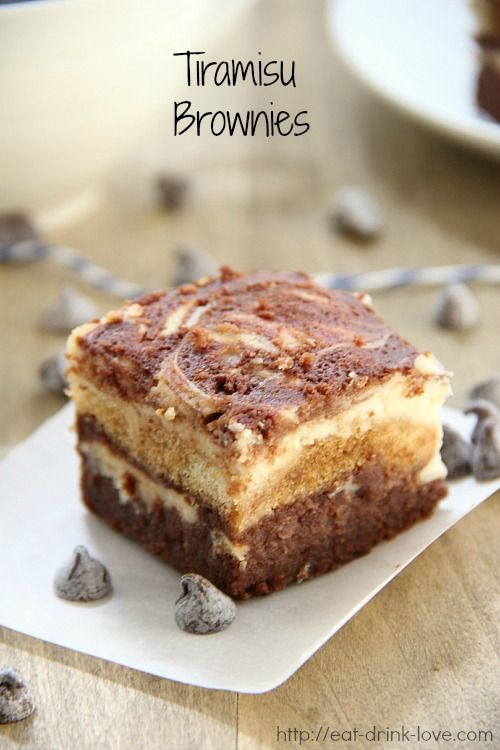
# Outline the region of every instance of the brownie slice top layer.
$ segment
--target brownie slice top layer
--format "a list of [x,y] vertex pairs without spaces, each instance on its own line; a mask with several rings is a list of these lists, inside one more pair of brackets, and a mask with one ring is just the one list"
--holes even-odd
[[424,375],[414,367],[419,352],[375,314],[366,296],[342,291],[329,291],[316,285],[305,274],[284,272],[238,273],[223,267],[219,276],[183,286],[171,291],[153,293],[128,303],[122,309],[75,330],[73,352],[78,351],[78,368],[93,384],[126,400],[145,401],[158,408],[169,409],[172,393],[189,414],[200,418],[208,430],[215,432],[248,428],[258,431],[264,440],[276,430],[282,431],[288,419],[290,426],[303,420],[340,411],[363,397],[363,393],[398,373],[415,375],[408,379],[417,391]]

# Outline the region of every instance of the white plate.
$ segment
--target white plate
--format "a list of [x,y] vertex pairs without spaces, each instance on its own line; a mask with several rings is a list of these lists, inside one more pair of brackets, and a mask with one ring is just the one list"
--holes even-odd
[[[228,630],[211,636],[193,636],[180,631],[173,622],[173,603],[180,593],[179,574],[87,513],[78,497],[78,464],[69,427],[74,419],[69,405],[13,450],[0,466],[0,547],[3,563],[0,578],[0,624],[41,639],[166,678],[205,687],[253,693],[267,692],[289,678],[308,658],[386,584],[437,537],[500,487],[500,480],[479,484],[470,478],[452,484],[448,498],[440,504],[433,516],[390,541],[380,544],[372,553],[320,578],[269,596],[239,603],[237,618]],[[68,603],[57,598],[52,591],[53,574],[75,546],[82,543],[109,566],[114,584],[114,595],[107,601],[90,605]],[[472,423],[459,412],[447,410],[445,420],[466,427]]]
[[478,69],[478,61],[473,37],[476,27],[476,21],[468,0],[330,0],[327,21],[332,42],[350,68],[371,90],[404,113],[458,141],[500,158],[500,125],[479,110],[475,102],[475,91]]

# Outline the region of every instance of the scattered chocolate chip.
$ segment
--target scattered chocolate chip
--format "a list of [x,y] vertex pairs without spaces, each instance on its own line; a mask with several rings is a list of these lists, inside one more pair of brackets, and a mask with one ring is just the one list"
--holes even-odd
[[34,239],[38,239],[38,234],[28,215],[21,212],[10,212],[8,213],[0,214],[0,246],[4,246]]
[[335,227],[341,232],[353,235],[366,240],[373,239],[380,235],[384,227],[384,222],[380,206],[364,189],[354,186],[344,186],[338,190],[334,197],[332,209],[332,219]]
[[218,632],[228,627],[233,621],[236,615],[236,607],[232,599],[218,589],[209,581],[197,574],[191,573],[182,576],[181,581],[183,593],[175,605],[175,619],[177,624],[182,630],[196,634],[206,634]]
[[443,425],[443,442],[441,448],[441,457],[448,471],[447,478],[451,480],[459,478],[471,474],[472,470],[472,446],[460,436],[461,435],[448,425]]
[[79,292],[72,285],[65,285],[62,289],[58,298],[55,302],[42,313],[40,320],[41,329],[52,332],[70,333],[72,329],[84,323],[97,317],[97,307],[93,300]]
[[448,286],[442,290],[437,303],[435,320],[437,324],[443,328],[450,330],[469,330],[477,326],[480,320],[481,313],[479,305],[475,297],[465,284],[457,283]]
[[500,410],[500,373],[495,373],[490,377],[477,383],[470,389],[469,393],[470,399],[484,399],[491,402]]
[[159,175],[156,181],[156,186],[159,204],[163,208],[167,210],[175,210],[179,208],[184,204],[189,191],[189,183],[187,179],[181,175],[169,174]]
[[0,670],[0,724],[16,722],[24,719],[31,715],[35,709],[35,706],[30,688],[21,675],[14,669],[9,666]]
[[44,360],[39,368],[39,377],[45,388],[51,392],[59,394],[63,394],[67,385],[65,374],[67,363],[64,352],[60,352]]
[[86,548],[80,545],[75,548],[71,558],[56,574],[54,581],[54,588],[59,597],[72,601],[90,601],[100,599],[110,593],[112,587],[109,573],[103,564],[91,557]]
[[471,442],[475,444],[482,426],[482,424],[485,419],[492,418],[500,420],[500,411],[493,402],[488,401],[485,399],[475,399],[468,404],[464,409],[464,413],[468,414],[472,413],[477,415],[477,422],[471,437]]
[[500,419],[490,417],[484,420],[478,433],[473,455],[473,468],[474,476],[479,480],[491,480],[500,477]]
[[201,279],[201,278],[214,275],[217,271],[217,264],[211,257],[194,247],[184,247],[177,250],[175,254],[175,269],[172,279],[172,285],[177,286]]

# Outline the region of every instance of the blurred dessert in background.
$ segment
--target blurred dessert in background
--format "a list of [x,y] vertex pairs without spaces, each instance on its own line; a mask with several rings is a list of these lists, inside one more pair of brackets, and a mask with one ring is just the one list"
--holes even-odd
[[500,0],[474,0],[474,6],[479,22],[476,38],[480,49],[480,69],[477,87],[477,100],[479,107],[500,122]]

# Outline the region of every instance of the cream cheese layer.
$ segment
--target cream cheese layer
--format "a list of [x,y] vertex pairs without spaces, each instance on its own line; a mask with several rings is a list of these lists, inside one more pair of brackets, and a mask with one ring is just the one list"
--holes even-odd
[[101,475],[111,480],[123,503],[133,502],[134,497],[138,497],[150,509],[159,503],[170,509],[174,508],[179,514],[183,521],[187,523],[195,523],[198,519],[198,512],[195,504],[185,495],[156,481],[100,441],[80,442],[79,449],[92,466],[96,468]]

